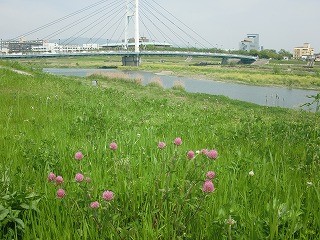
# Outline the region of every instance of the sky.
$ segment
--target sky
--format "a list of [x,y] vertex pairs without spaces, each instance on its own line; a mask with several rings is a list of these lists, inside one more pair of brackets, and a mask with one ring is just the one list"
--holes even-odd
[[[294,47],[300,46],[306,42],[310,43],[316,53],[320,53],[320,35],[319,20],[320,0],[203,0],[195,1],[187,0],[157,0],[156,2],[191,29],[193,30],[213,46],[217,46],[224,49],[238,49],[240,41],[246,37],[246,34],[256,33],[260,35],[260,45],[267,49],[273,49],[278,50],[283,49],[292,52]],[[10,39],[21,35],[92,4],[99,2],[96,0],[0,0],[0,35],[1,39]],[[67,37],[68,31],[63,33],[59,38]],[[33,36],[33,38],[47,36],[48,32],[38,36]],[[151,30],[158,27],[148,24]],[[196,43],[190,43],[190,45],[196,45]]]

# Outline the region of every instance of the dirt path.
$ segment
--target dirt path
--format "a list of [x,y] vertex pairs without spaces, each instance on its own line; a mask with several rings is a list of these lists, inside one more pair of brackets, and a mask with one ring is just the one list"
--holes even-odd
[[0,68],[7,69],[11,71],[15,72],[22,75],[33,76],[33,75],[27,72],[11,68],[2,66],[0,66]]

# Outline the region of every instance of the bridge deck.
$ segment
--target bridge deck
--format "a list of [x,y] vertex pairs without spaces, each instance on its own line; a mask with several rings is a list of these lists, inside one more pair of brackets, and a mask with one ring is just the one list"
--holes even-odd
[[0,59],[21,58],[40,58],[61,57],[84,56],[108,56],[112,55],[125,56],[131,56],[135,55],[144,56],[182,56],[189,57],[187,56],[202,57],[211,57],[216,58],[233,59],[237,59],[247,61],[252,63],[258,59],[252,56],[239,55],[233,54],[216,53],[202,52],[190,52],[168,51],[142,51],[138,53],[134,52],[126,51],[101,51],[99,52],[83,52],[61,53],[39,53],[17,54],[0,54]]

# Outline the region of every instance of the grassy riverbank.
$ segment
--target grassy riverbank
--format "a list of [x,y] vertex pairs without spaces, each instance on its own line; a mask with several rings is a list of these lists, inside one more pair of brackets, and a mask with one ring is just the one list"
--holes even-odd
[[[155,85],[144,87],[134,81],[95,77],[99,83],[98,87],[91,86],[92,79],[53,76],[32,70],[27,66],[12,66],[31,75],[27,75],[0,67],[0,151],[1,155],[0,172],[0,239],[146,239],[316,239],[320,230],[320,168],[320,114],[276,108],[261,107],[256,105],[205,94],[190,94],[180,90],[165,90]],[[208,171],[214,171],[216,176],[212,180],[215,190],[208,186],[203,190]],[[217,159],[213,153],[206,155],[197,151],[202,149],[215,150],[219,153]],[[62,177],[50,182],[47,178],[50,172]],[[81,160],[75,159],[75,153],[81,151],[84,156]],[[182,140],[182,145],[176,145],[172,142],[179,136]],[[162,149],[158,147],[160,141],[167,145]]]
[[[220,65],[221,60],[209,58],[194,58],[187,61],[183,57],[142,57],[142,65],[138,68],[134,68],[134,70],[143,70],[156,72],[169,71],[174,75],[187,76],[191,76],[195,78],[202,78],[237,82],[256,85],[266,85],[283,86],[291,88],[320,89],[320,65],[317,61],[313,68],[306,67],[307,62],[297,61],[281,61],[271,60],[268,64],[258,65],[238,65],[231,63],[228,65]],[[111,57],[82,57],[68,58],[21,60],[20,61],[31,66],[37,66],[41,68],[46,67],[73,67],[88,68],[113,67],[117,67],[121,69],[132,69],[130,68],[121,66],[121,58],[115,56]],[[211,64],[206,66],[196,66],[199,62]]]
[[247,84],[269,86],[283,86],[291,88],[318,89],[320,89],[320,77],[314,74],[307,73],[299,74],[281,73],[281,69],[276,73],[271,70],[255,68],[248,68],[213,66],[206,67],[202,66],[189,66],[187,67],[175,65],[144,65],[139,68],[144,70],[157,72],[163,70],[172,72],[172,74],[184,76],[191,76],[197,78],[213,79],[226,81],[233,82],[237,82]]

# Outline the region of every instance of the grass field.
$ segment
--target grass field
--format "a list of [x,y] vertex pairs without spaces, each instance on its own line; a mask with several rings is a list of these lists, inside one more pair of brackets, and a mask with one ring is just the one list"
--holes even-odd
[[[60,77],[50,75],[31,69],[32,65],[2,62],[5,68],[0,68],[0,234],[1,239],[318,239],[320,230],[320,115],[316,113],[264,107],[233,100],[220,96],[187,93],[180,89],[165,90],[156,85],[142,86],[136,81],[113,79],[95,76],[99,83],[98,87],[92,86],[90,78]],[[26,75],[12,71],[8,67],[27,72],[32,75]]]

